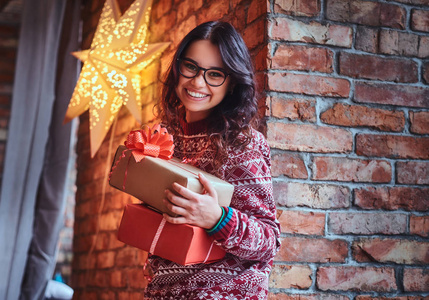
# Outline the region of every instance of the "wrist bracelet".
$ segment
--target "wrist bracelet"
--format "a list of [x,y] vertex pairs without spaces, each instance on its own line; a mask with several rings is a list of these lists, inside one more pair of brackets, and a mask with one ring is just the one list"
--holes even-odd
[[209,233],[210,233],[216,229],[220,224],[223,221],[225,213],[225,209],[221,206],[222,213],[221,217],[217,223],[212,229],[208,230],[205,230]]

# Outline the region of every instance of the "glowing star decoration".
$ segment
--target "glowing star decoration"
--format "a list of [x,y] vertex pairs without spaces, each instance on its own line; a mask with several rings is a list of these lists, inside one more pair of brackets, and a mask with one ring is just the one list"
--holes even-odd
[[145,44],[151,8],[151,0],[136,0],[121,17],[120,11],[116,0],[106,0],[90,49],[73,53],[74,56],[84,62],[79,78],[68,107],[65,118],[65,123],[89,109],[91,157],[94,156],[122,106],[125,105],[138,122],[142,123],[141,116],[142,101],[141,96],[141,81],[140,72],[165,50],[169,43]]

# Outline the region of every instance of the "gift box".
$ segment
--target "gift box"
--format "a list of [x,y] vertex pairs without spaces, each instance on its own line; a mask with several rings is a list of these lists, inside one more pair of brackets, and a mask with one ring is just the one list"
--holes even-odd
[[177,159],[165,159],[154,157],[147,155],[138,162],[133,158],[132,151],[125,146],[119,146],[116,152],[110,175],[110,185],[131,195],[160,211],[172,214],[167,208],[163,202],[166,189],[172,189],[172,184],[176,182],[185,187],[197,193],[203,193],[203,187],[198,178],[198,173],[201,172],[212,184],[217,192],[219,205],[222,206],[229,206],[234,189],[233,185],[193,166],[188,164],[182,163]]
[[208,263],[222,259],[225,255],[225,251],[213,243],[215,242],[202,228],[185,224],[173,224],[166,222],[161,214],[149,208],[142,204],[127,204],[118,231],[118,239],[127,244],[146,251],[153,254],[183,265],[202,263]]

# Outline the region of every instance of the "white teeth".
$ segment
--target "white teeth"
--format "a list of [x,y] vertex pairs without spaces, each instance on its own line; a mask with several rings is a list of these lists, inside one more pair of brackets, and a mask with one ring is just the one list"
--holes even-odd
[[202,94],[200,93],[194,92],[187,90],[186,90],[188,94],[192,96],[192,97],[201,98],[208,96],[206,94]]

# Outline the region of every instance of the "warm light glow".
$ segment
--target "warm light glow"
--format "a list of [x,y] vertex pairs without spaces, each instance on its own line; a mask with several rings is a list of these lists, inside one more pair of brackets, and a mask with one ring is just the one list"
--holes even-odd
[[151,8],[151,1],[145,0],[136,0],[124,14],[120,17],[120,11],[116,0],[106,0],[90,49],[73,53],[78,59],[84,62],[82,70],[73,94],[66,114],[65,121],[69,121],[89,109],[90,125],[91,156],[95,155],[109,129],[121,107],[125,105],[138,122],[142,123],[141,116],[142,101],[141,96],[141,79],[140,72],[156,59],[170,43],[145,44]]

